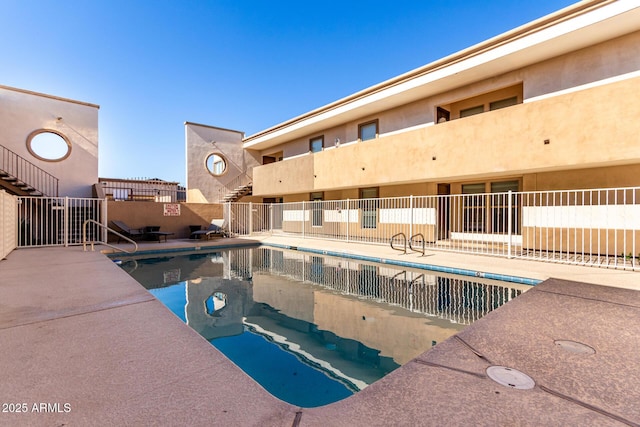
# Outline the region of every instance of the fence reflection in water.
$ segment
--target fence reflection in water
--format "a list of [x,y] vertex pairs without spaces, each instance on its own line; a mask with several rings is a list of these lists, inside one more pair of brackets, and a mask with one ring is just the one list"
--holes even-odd
[[308,282],[349,295],[398,306],[414,312],[449,320],[455,323],[467,325],[524,292],[529,286],[478,279],[471,280],[466,277],[442,274],[436,275],[415,270],[409,270],[338,258],[318,256],[292,251],[286,251],[264,248],[255,248],[253,252],[253,271],[267,271],[271,274],[283,275],[295,280]]

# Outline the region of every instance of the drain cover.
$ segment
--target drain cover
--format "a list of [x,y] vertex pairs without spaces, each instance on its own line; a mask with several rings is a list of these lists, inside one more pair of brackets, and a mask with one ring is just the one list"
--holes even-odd
[[574,353],[583,354],[594,354],[596,353],[595,349],[585,344],[579,342],[568,340],[555,340],[554,343],[563,349]]
[[517,389],[525,390],[531,389],[536,385],[533,379],[524,373],[509,367],[499,366],[489,366],[486,371],[488,376],[494,381],[502,385]]

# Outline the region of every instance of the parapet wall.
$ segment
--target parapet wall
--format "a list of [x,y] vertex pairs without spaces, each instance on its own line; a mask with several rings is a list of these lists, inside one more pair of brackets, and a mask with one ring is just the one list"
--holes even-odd
[[184,203],[172,203],[112,201],[108,201],[107,210],[108,221],[119,220],[134,228],[140,228],[148,226],[159,226],[161,231],[175,233],[169,238],[188,238],[190,234],[190,225],[199,225],[204,229],[211,223],[212,219],[223,219],[223,205],[219,204]]

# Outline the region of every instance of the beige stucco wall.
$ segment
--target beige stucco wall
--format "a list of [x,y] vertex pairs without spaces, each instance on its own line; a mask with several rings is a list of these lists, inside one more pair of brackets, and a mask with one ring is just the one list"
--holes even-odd
[[[59,179],[59,196],[92,197],[92,187],[98,180],[98,106],[90,104],[3,86],[0,87],[0,144]],[[34,131],[40,129],[48,129],[57,131],[65,135],[71,143],[71,153],[65,160],[54,162],[40,160],[29,153],[27,149],[27,137]]]
[[[254,194],[261,196],[285,196],[285,201],[308,200],[308,193],[318,191],[342,191],[346,189],[379,186],[381,197],[412,194],[436,194],[436,187],[429,187],[426,192],[405,185],[416,183],[446,183],[460,181],[479,181],[504,177],[525,177],[545,172],[639,163],[637,115],[640,107],[637,94],[640,81],[637,77],[592,88],[579,86],[640,71],[640,31],[484,80],[396,108],[372,114],[276,147],[285,157],[282,165],[264,165],[254,170]],[[483,94],[503,90],[507,96],[513,89],[524,104],[434,126],[436,106],[450,108],[454,119],[469,98],[476,97],[472,104],[483,99]],[[358,124],[378,118],[380,137],[374,141],[357,142]],[[319,134],[325,136],[325,151],[307,155],[309,138]],[[589,180],[597,187],[620,181],[602,176],[603,180]],[[341,147],[333,148],[334,137],[340,137]],[[576,181],[567,177],[568,182],[556,184],[563,188]],[[640,181],[630,178],[627,185],[639,185]],[[557,92],[573,89],[581,90],[563,94]],[[282,186],[283,176],[291,185]],[[523,189],[530,188],[526,181]],[[545,99],[548,94],[557,95]]]
[[519,70],[517,74],[521,75],[524,82],[524,95],[526,99],[559,91],[640,70],[640,31],[583,49]]
[[305,321],[310,323],[314,323],[313,310],[314,312],[314,297],[315,291],[314,287],[306,283],[295,282],[287,278],[281,276],[266,274],[255,274],[253,277],[253,298],[255,302],[267,304],[275,308],[281,313],[289,317]]
[[640,164],[634,164],[632,165],[627,165],[559,171],[528,174],[523,177],[523,191],[548,191],[568,189],[584,189],[601,188],[630,187],[640,185]]
[[5,258],[11,251],[17,247],[17,220],[18,206],[16,197],[7,193],[3,190],[0,190],[0,260]]
[[[187,183],[187,201],[194,203],[213,203],[218,202],[220,190],[231,183],[246,171],[250,177],[252,168],[260,163],[258,153],[242,149],[243,132],[191,123],[185,123],[185,131]],[[227,162],[227,169],[223,175],[216,177],[209,173],[206,167],[206,160],[209,155],[215,153],[221,154]]]
[[[553,171],[640,163],[639,123],[640,105],[637,97],[628,95],[638,93],[640,78],[630,79],[544,99],[441,124],[387,136],[261,167],[254,169],[254,195],[273,195],[310,192],[353,187],[360,188],[390,184],[478,180]],[[291,184],[283,188],[281,181]],[[594,105],[599,113],[594,115]]]
[[219,204],[180,203],[180,216],[164,216],[164,203],[144,202],[108,201],[107,214],[109,221],[116,220],[122,221],[132,228],[139,228],[147,226],[161,226],[160,231],[171,232],[175,234],[168,238],[189,238],[189,225],[200,225],[205,229],[213,219],[223,219],[223,206]]
[[279,276],[254,275],[253,301],[267,304],[275,308],[281,313],[293,318],[316,324],[319,329],[332,331],[342,338],[353,339],[373,348],[379,349],[382,356],[390,357],[400,364],[404,364],[418,354],[431,347],[433,341],[439,342],[449,337],[454,331],[448,321],[417,316],[413,318],[397,315],[392,311],[373,302],[356,298],[347,298],[343,295],[337,296],[332,291],[319,290],[317,286],[298,283]]

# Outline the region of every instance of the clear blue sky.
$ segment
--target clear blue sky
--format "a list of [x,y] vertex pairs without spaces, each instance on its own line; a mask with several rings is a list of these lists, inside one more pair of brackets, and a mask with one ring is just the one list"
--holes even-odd
[[408,0],[381,1],[321,0],[278,1],[238,0],[0,0],[0,84],[101,105],[99,116],[99,176],[116,178],[153,177],[185,183],[184,122],[189,121],[254,133],[465,48],[576,2],[572,0],[460,0],[456,1]]

